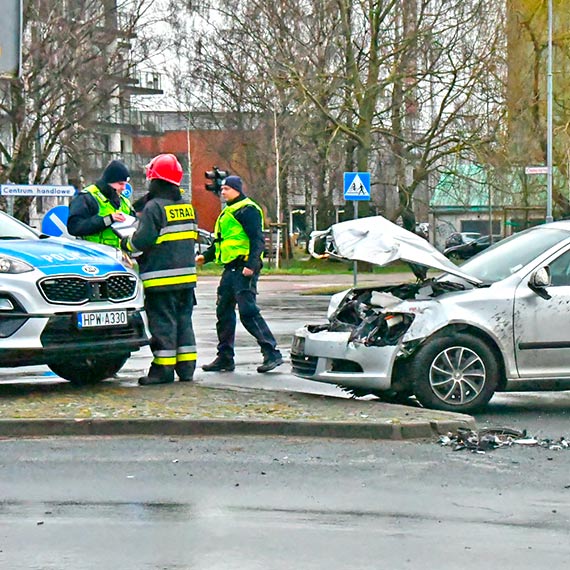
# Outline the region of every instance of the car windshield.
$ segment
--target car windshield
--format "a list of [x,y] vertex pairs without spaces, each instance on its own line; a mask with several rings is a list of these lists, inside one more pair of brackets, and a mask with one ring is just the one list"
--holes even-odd
[[0,211],[0,239],[6,240],[7,239],[38,239],[38,235],[29,227]]
[[499,281],[516,272],[556,244],[570,238],[570,232],[565,230],[550,228],[531,228],[503,240],[490,247],[461,265],[463,271],[487,283]]

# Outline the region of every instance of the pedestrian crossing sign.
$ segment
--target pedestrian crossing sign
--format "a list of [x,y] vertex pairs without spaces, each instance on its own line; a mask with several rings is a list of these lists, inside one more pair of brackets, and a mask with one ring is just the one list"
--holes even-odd
[[370,200],[370,172],[344,172],[344,199],[346,200],[361,201]]

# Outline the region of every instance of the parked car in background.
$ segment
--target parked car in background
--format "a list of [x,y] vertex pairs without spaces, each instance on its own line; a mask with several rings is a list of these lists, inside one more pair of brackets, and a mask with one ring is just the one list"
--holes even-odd
[[[378,216],[336,224],[312,239],[322,241],[329,255],[348,260],[359,260],[383,266],[397,260],[410,262],[418,281],[399,284],[358,287],[336,294],[331,298],[327,321],[308,325],[297,330],[292,341],[291,358],[293,372],[302,378],[338,385],[355,395],[373,394],[387,400],[400,401],[412,395],[425,407],[460,412],[470,412],[483,408],[496,391],[541,391],[570,389],[570,332],[566,307],[570,306],[570,220],[536,226],[504,239],[458,267],[423,239]],[[428,266],[444,273],[434,277],[427,277]]]
[[202,254],[210,247],[213,242],[214,238],[214,234],[204,229],[198,228],[198,238],[195,243],[195,251],[197,255]]
[[454,232],[448,236],[445,242],[445,248],[447,248],[468,243],[482,236],[482,234],[477,232]]
[[451,258],[464,259],[462,260],[468,259],[479,253],[487,248],[491,245],[498,242],[503,238],[499,235],[493,235],[493,239],[491,244],[491,236],[486,235],[462,244],[446,248],[443,252],[446,257]]
[[143,292],[140,280],[135,271],[121,262],[121,252],[111,247],[81,240],[71,240],[43,235],[0,211],[0,366],[7,367],[45,364],[59,376],[75,384],[89,384],[108,378],[118,372],[132,353],[148,343],[146,319],[143,307]]

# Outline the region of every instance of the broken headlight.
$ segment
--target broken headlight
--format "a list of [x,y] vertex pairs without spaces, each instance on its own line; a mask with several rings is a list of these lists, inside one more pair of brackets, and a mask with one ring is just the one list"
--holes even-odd
[[367,346],[378,346],[395,345],[408,329],[413,321],[414,317],[408,314],[374,313],[366,317],[358,326],[353,329],[349,340],[357,343],[361,343]]

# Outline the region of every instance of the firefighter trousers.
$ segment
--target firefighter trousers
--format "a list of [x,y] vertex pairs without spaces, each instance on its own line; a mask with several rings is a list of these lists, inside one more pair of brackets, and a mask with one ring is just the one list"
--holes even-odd
[[192,322],[193,309],[196,301],[194,288],[187,288],[176,290],[155,290],[145,289],[145,308],[148,319],[151,336],[150,345],[153,355],[153,360],[148,375],[153,377],[174,379],[174,370],[180,379],[191,380],[195,370],[197,355],[195,337]]

